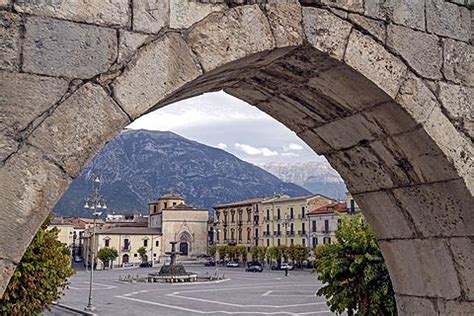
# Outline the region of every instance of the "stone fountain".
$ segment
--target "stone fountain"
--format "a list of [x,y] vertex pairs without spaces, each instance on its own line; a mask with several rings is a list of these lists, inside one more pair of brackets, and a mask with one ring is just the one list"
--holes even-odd
[[164,254],[170,255],[170,264],[166,265],[163,265],[158,273],[150,273],[149,276],[153,278],[155,282],[168,282],[172,283],[179,282],[193,282],[197,280],[197,274],[187,272],[182,264],[176,264],[176,255],[181,253],[176,251],[176,241],[170,242],[171,246],[171,252],[167,252]]

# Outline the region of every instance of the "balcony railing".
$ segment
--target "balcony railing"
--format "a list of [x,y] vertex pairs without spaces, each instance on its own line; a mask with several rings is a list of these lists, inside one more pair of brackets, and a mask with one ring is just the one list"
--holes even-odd
[[294,236],[295,234],[295,232],[293,231],[289,231],[288,234],[288,236]]
[[270,236],[270,232],[263,232],[263,236]]
[[122,252],[130,252],[131,251],[131,247],[129,246],[123,246],[121,249]]
[[281,236],[281,231],[274,231],[274,236]]

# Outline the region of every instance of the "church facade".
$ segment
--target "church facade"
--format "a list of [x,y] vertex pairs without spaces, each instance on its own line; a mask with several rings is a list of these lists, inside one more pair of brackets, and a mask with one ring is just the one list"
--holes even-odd
[[[118,252],[118,259],[112,264],[116,266],[135,265],[141,263],[142,259],[138,253],[139,248],[144,247],[147,251],[145,261],[162,262],[171,248],[170,241],[178,242],[177,249],[181,254],[179,258],[183,260],[190,259],[199,255],[207,253],[208,221],[209,217],[207,209],[197,209],[186,204],[183,196],[169,193],[148,204],[148,222],[139,227],[130,223],[115,223],[110,227],[96,231],[95,254],[103,247],[115,248]],[[102,268],[102,263],[98,261],[98,268]]]

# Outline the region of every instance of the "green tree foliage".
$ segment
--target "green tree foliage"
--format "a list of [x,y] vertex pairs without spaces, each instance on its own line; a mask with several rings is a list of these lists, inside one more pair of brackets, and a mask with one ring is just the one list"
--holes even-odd
[[103,267],[108,266],[109,266],[109,263],[114,260],[118,257],[118,253],[116,249],[112,248],[105,247],[100,249],[99,250],[97,254],[97,258],[103,262]]
[[217,252],[217,246],[215,245],[213,245],[208,248],[208,253],[211,257],[215,257],[215,256]]
[[147,260],[147,252],[146,248],[142,246],[143,247],[141,247],[137,249],[137,253],[138,253],[140,257],[142,262],[148,261]]
[[251,248],[251,252],[252,260],[256,261],[257,260],[264,260],[266,255],[267,249],[266,247],[262,246],[254,246]]
[[217,246],[217,251],[220,258],[228,258],[229,250],[229,246],[227,245]]
[[74,274],[74,270],[70,267],[71,263],[71,256],[70,252],[66,246],[57,240],[58,229],[47,230],[47,226],[51,221],[53,217],[48,217],[39,230],[23,256],[14,273],[0,301],[0,315],[38,315],[54,301],[62,296],[64,288],[68,283],[66,279]]
[[309,256],[309,250],[306,246],[302,245],[291,245],[285,249],[288,257],[291,261],[296,262],[300,264],[305,260],[307,260]]
[[336,235],[336,243],[323,245],[317,248],[317,258],[315,262],[317,267],[315,271],[319,273],[319,279],[325,285],[316,293],[320,296],[325,296],[332,311],[340,314],[346,311],[348,315],[397,315],[396,306],[392,284],[385,264],[372,230],[362,219],[360,214],[353,217],[343,216],[341,226]]
[[247,258],[247,252],[248,254],[247,247],[246,247],[242,245],[237,245],[239,246],[235,246],[235,248],[236,256],[242,260],[242,261],[246,262]]

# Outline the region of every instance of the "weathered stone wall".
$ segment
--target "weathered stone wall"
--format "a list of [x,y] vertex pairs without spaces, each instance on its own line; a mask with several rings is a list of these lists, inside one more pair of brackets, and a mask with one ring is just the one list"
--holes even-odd
[[0,0],[0,88],[0,168],[0,237],[0,294],[39,225],[80,170],[109,140],[134,119],[156,108],[197,94],[221,89],[258,107],[291,128],[319,154],[324,154],[342,176],[376,232],[392,277],[401,314],[472,314],[474,309],[474,219],[472,212],[474,186],[473,33],[471,4],[459,0],[381,1],[377,0],[251,1],[115,0],[111,1],[37,0]]

